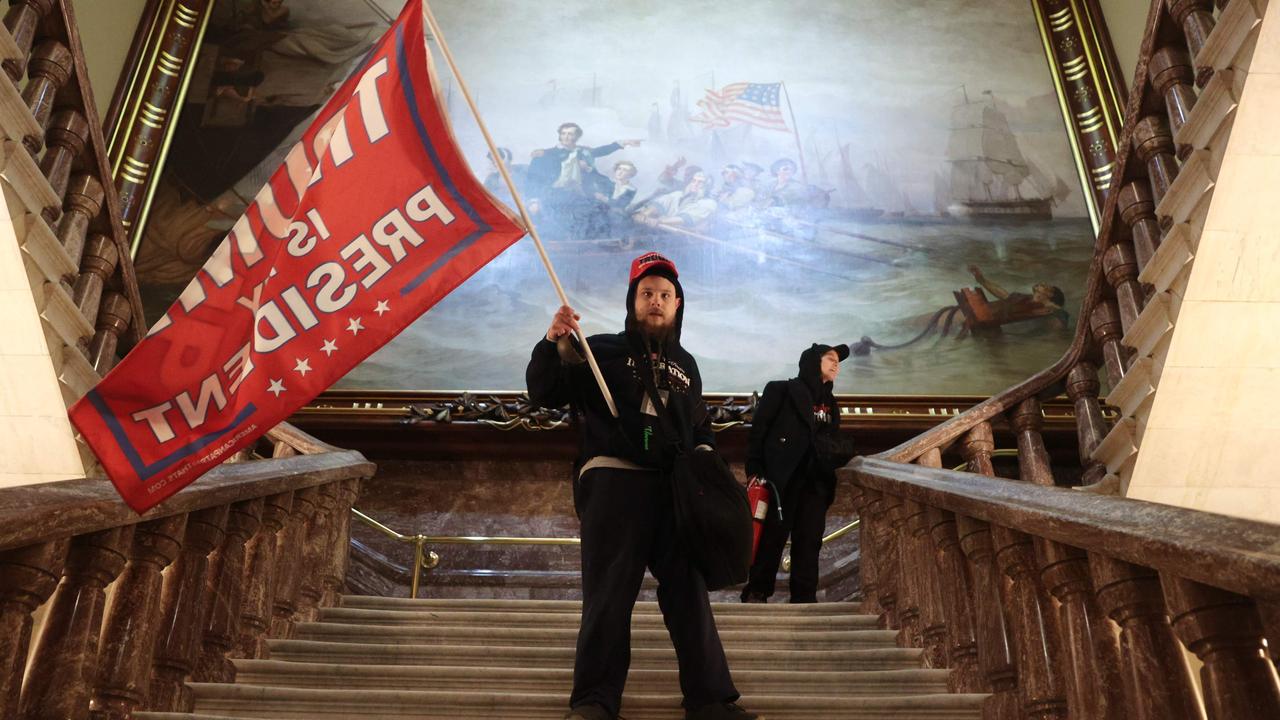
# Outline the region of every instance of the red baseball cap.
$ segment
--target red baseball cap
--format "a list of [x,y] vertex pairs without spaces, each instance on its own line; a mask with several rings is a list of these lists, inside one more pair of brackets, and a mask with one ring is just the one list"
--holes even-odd
[[631,265],[629,284],[633,284],[640,278],[655,271],[664,271],[669,272],[673,279],[678,278],[678,272],[674,263],[667,258],[656,252],[648,252],[634,259]]

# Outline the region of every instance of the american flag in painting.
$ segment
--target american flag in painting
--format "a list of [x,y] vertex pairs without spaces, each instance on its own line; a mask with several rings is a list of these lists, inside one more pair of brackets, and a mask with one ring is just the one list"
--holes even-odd
[[780,111],[781,83],[734,83],[725,86],[718,91],[709,88],[705,97],[697,102],[702,111],[690,119],[709,128],[723,128],[735,123],[743,123],[772,130],[789,131]]

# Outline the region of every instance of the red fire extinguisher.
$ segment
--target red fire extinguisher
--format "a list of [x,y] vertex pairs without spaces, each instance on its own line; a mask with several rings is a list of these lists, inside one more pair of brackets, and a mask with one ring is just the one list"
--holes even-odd
[[746,490],[753,517],[753,535],[752,562],[754,563],[765,519],[769,509],[771,493],[766,480],[756,477],[750,480]]

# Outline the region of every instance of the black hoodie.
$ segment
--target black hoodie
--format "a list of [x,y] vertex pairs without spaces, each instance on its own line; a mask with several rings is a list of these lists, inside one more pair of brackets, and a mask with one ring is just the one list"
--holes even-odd
[[821,485],[829,500],[834,496],[834,469],[848,462],[851,456],[848,445],[839,435],[840,417],[833,393],[833,383],[821,381],[821,359],[828,351],[835,350],[841,361],[849,356],[849,346],[814,344],[800,355],[798,375],[790,380],[769,382],[765,387],[753,418],[748,442],[747,475],[765,477],[773,484],[784,503],[791,478],[801,469],[812,473]]
[[687,452],[700,445],[715,446],[702,391],[702,383],[695,359],[678,343],[685,305],[681,286],[673,276],[657,271],[675,284],[682,305],[677,309],[672,336],[658,348],[647,342],[634,315],[634,299],[640,276],[628,286],[626,331],[592,336],[587,339],[621,417],[613,419],[588,365],[579,358],[582,353],[576,342],[564,341],[566,360],[555,343],[544,338],[535,345],[525,376],[531,403],[544,407],[570,406],[582,429],[577,468],[595,456],[612,456],[646,468],[668,470],[677,452],[666,439],[656,416],[645,412],[649,405],[639,372],[656,373],[658,389],[667,392],[667,405],[681,434],[680,443]]

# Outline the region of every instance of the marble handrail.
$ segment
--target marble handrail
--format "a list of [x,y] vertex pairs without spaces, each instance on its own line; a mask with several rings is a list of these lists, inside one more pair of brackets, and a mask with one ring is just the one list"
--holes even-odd
[[359,453],[352,450],[331,453],[267,459],[219,466],[205,475],[195,484],[140,516],[122,503],[115,489],[102,477],[12,488],[0,489],[0,551],[64,537],[83,534],[250,499],[322,485],[346,479],[370,477],[376,468]]
[[[269,458],[224,463],[181,492],[141,516],[125,506],[105,478],[91,478],[0,490],[0,629],[0,713],[0,717],[131,717],[136,710],[190,711],[194,701],[186,680],[229,681],[235,673],[228,656],[234,648],[245,657],[262,657],[268,637],[290,638],[297,623],[315,619],[320,608],[336,603],[347,571],[350,525],[347,511],[376,467],[357,452],[335,449],[285,424],[269,432],[255,446]],[[47,606],[38,637],[33,637],[33,615],[42,604]]]
[[964,472],[897,463],[874,458],[859,458],[838,472],[852,479],[856,485],[1030,534],[1114,557],[1270,601],[1280,601],[1280,526],[1141,500],[1082,492],[1069,488],[1046,487]]
[[[953,690],[990,690],[997,717],[1022,716],[1018,708],[1038,707],[1040,718],[1094,717],[1118,720],[1128,716],[1227,719],[1280,716],[1280,684],[1275,665],[1280,658],[1280,526],[1143,501],[1052,486],[1043,449],[1031,449],[1019,458],[1023,483],[991,477],[989,428],[965,439],[971,473],[944,470],[928,463],[906,464],[860,457],[838,473],[854,483],[863,530],[864,591],[868,610],[882,609],[886,626],[900,628],[900,645],[924,647],[929,665],[953,669]],[[973,670],[965,672],[957,655],[930,651],[928,628],[933,624],[955,648],[966,647]],[[1203,693],[1198,692],[1184,652],[1200,658]]]

